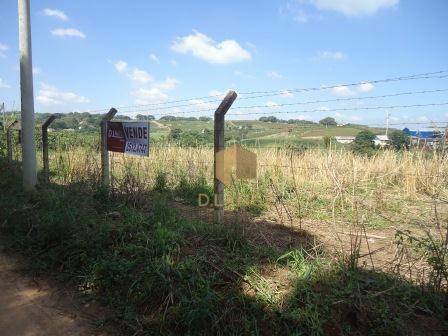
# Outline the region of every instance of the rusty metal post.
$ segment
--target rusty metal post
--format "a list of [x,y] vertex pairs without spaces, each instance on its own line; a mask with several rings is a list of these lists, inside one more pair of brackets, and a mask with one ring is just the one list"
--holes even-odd
[[49,160],[48,139],[48,128],[49,126],[55,119],[60,117],[60,115],[54,114],[53,113],[42,125],[42,151],[43,169],[44,181],[45,183],[49,183]]
[[117,112],[116,108],[111,108],[107,114],[102,118],[101,123],[101,157],[102,179],[102,186],[107,190],[109,189],[110,185],[109,157],[109,154],[107,144],[107,134],[108,124],[110,120],[114,117]]
[[15,128],[16,129],[19,124],[20,123],[16,120],[15,120],[6,128],[6,132],[7,150],[7,160],[9,164],[11,164],[13,160],[13,149],[12,132]]
[[225,115],[230,108],[237,97],[236,91],[229,91],[215,112],[214,117],[214,222],[218,224],[222,224],[224,219],[224,183],[217,178],[217,171],[218,165],[224,165],[224,161],[218,162],[218,152],[224,150],[225,146],[224,130],[225,128]]

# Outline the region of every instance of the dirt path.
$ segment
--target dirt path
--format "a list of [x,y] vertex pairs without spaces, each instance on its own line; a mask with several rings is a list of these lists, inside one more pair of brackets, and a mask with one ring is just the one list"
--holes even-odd
[[44,281],[28,278],[21,274],[20,270],[23,266],[19,260],[5,254],[0,244],[0,335],[11,336],[64,336],[107,335],[93,330],[92,317],[88,317],[89,305],[81,304],[82,309],[76,308],[80,303],[71,298],[69,293],[57,290]]
[[150,121],[155,124],[157,127],[165,129],[170,129],[170,127],[159,122],[155,120]]

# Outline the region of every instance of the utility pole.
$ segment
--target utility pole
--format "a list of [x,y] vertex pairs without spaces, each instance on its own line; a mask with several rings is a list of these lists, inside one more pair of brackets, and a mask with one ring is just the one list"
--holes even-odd
[[36,150],[34,141],[35,123],[33,89],[32,59],[31,36],[30,13],[30,0],[18,0],[19,30],[20,67],[21,108],[22,142],[22,163],[23,185],[26,190],[33,190],[37,182]]
[[386,119],[386,134],[385,134],[387,138],[388,134],[389,124],[390,112],[387,112]]

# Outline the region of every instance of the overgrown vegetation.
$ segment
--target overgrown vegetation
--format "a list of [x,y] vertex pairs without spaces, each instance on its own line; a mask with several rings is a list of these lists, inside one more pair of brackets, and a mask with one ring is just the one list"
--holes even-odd
[[[0,161],[0,217],[1,229],[10,247],[27,255],[33,272],[56,274],[61,281],[70,282],[85,295],[96,298],[114,310],[113,322],[120,326],[120,334],[139,335],[159,334],[230,335],[238,334],[259,335],[397,335],[443,333],[444,296],[440,292],[424,290],[401,277],[378,272],[363,270],[346,258],[332,258],[316,238],[302,231],[271,223],[266,223],[250,230],[237,223],[221,226],[185,218],[163,194],[155,193],[141,206],[125,205],[121,195],[109,199],[98,187],[98,181],[86,176],[71,184],[46,186],[37,193],[25,194],[21,191],[20,181],[11,168]],[[163,191],[167,182],[159,174],[157,188]],[[267,234],[270,238],[267,244],[264,238]]]
[[[396,150],[379,150],[373,146],[374,133],[360,132],[353,147],[336,146],[330,136],[324,139],[325,149],[312,142],[262,143],[253,136],[294,135],[294,126],[270,123],[231,122],[225,126],[229,138],[251,146],[258,159],[257,179],[234,181],[225,191],[228,224],[221,226],[211,224],[210,207],[198,207],[198,194],[205,194],[212,201],[213,164],[211,120],[196,121],[175,120],[168,123],[163,136],[151,138],[151,155],[146,159],[112,153],[110,162],[112,186],[110,196],[99,187],[100,169],[98,134],[91,132],[50,132],[50,165],[52,186],[41,186],[37,194],[23,194],[16,174],[19,167],[8,167],[0,160],[0,229],[12,248],[29,256],[34,272],[55,274],[89,297],[97,298],[115,311],[121,334],[142,335],[154,334],[371,335],[445,334],[447,275],[448,158],[444,151]],[[15,145],[14,160],[20,160],[20,146]],[[333,131],[336,127],[313,126],[317,130]]]

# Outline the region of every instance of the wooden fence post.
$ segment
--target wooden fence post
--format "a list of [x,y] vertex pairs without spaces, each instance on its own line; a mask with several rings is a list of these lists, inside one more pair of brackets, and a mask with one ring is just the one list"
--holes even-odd
[[55,119],[60,117],[60,115],[54,114],[53,113],[42,125],[42,151],[43,167],[44,181],[45,183],[49,183],[49,160],[48,141],[48,128],[49,126]]
[[15,129],[19,122],[16,120],[15,120],[6,128],[6,132],[7,150],[7,159],[9,164],[11,164],[13,160],[13,147],[12,134],[12,130]]
[[116,108],[111,108],[107,114],[102,118],[101,123],[101,157],[102,179],[102,186],[107,190],[109,189],[110,185],[109,157],[107,145],[107,134],[108,122],[114,117],[117,112]]
[[224,165],[223,161],[217,163],[217,153],[225,149],[225,140],[224,136],[225,124],[225,115],[230,108],[237,97],[236,91],[229,91],[215,112],[214,117],[214,222],[218,224],[223,223],[224,215],[224,183],[217,178],[217,169],[218,165]]

